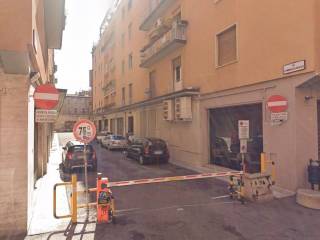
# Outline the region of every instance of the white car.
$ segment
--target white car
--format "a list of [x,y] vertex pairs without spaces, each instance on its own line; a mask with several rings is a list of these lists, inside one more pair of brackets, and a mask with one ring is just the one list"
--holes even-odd
[[104,137],[102,140],[102,146],[103,146],[110,150],[115,149],[126,149],[128,144],[126,138],[122,136],[116,135],[111,135]]
[[100,131],[102,132],[98,133],[96,138],[97,138],[98,143],[102,144],[100,143],[102,143],[102,139],[109,135],[113,134],[112,133],[105,131]]

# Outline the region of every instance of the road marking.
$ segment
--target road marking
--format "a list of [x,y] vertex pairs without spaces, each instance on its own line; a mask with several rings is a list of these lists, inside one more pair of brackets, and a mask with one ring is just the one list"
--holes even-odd
[[222,195],[224,196],[211,197],[212,200],[220,199],[225,198],[227,198],[231,196],[229,195]]

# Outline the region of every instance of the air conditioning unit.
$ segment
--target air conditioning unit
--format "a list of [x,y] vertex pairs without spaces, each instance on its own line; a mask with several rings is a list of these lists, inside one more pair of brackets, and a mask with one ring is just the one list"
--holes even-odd
[[163,23],[163,19],[162,18],[158,18],[156,22],[156,28],[161,26]]
[[190,97],[181,97],[175,99],[175,120],[184,121],[191,121],[192,119],[192,98]]
[[163,101],[163,119],[167,121],[170,121],[174,120],[173,111],[173,100],[167,100]]

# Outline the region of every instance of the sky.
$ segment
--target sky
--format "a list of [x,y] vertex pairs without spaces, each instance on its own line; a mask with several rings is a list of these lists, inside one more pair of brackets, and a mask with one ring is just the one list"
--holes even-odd
[[66,26],[63,35],[62,49],[55,51],[55,61],[58,66],[58,70],[55,75],[58,80],[57,87],[59,88],[68,89],[68,93],[74,93],[77,91],[89,89],[89,71],[92,65],[91,60],[91,52],[93,44],[99,40],[99,31],[100,25],[108,9],[112,4],[113,0],[66,0]]

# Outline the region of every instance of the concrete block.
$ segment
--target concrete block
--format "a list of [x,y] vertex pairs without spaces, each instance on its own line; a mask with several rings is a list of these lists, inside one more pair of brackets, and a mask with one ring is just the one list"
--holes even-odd
[[316,209],[320,210],[320,191],[317,191],[309,189],[300,189],[297,191],[296,198],[296,202],[301,205],[308,208]]

